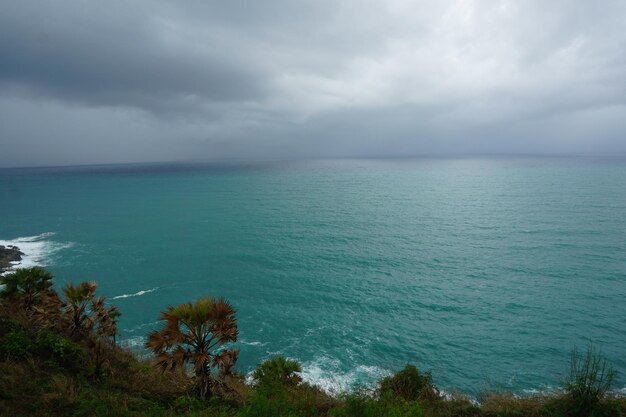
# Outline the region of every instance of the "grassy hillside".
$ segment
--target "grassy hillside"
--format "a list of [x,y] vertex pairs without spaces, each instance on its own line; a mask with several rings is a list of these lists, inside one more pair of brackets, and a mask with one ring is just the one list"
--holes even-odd
[[[582,355],[574,352],[571,376],[563,393],[544,396],[517,397],[510,394],[486,394],[479,405],[461,396],[443,397],[432,383],[431,375],[408,365],[393,376],[382,379],[374,390],[348,393],[336,398],[301,380],[299,363],[277,356],[261,364],[253,374],[254,384],[248,384],[243,377],[232,370],[237,354],[231,342],[236,339],[236,321],[221,300],[206,299],[167,310],[163,313],[164,327],[150,336],[148,346],[156,352],[153,360],[140,359],[115,344],[118,310],[95,296],[95,284],[68,285],[60,296],[51,288],[51,275],[40,268],[20,271],[1,280],[6,284],[0,293],[0,416],[267,416],[328,416],[332,417],[419,416],[429,417],[448,416],[573,416],[626,416],[626,400],[608,394],[614,375],[610,366],[592,349]],[[196,336],[199,332],[215,338],[217,348],[198,349],[185,335],[188,330]],[[199,390],[202,374],[206,370],[206,391]],[[186,319],[191,328],[180,326]]]

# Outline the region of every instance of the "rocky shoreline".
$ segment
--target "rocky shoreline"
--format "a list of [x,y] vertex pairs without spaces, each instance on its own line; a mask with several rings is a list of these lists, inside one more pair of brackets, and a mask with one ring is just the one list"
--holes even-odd
[[10,269],[14,262],[18,262],[22,260],[24,253],[20,251],[18,247],[9,245],[10,246],[6,246],[0,245],[0,274],[1,274]]

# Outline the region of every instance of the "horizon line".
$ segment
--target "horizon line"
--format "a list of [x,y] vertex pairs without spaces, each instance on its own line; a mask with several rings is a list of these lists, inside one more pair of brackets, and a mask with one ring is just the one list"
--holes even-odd
[[536,158],[617,158],[626,157],[626,152],[608,153],[514,153],[497,152],[490,153],[482,152],[478,153],[430,153],[406,155],[350,156],[318,156],[302,157],[264,158],[258,157],[254,158],[246,157],[229,157],[198,159],[166,160],[142,161],[108,162],[73,164],[43,165],[18,165],[0,166],[0,170],[77,168],[150,165],[164,165],[169,164],[184,165],[238,162],[239,163],[265,163],[296,162],[330,160],[367,160],[434,159],[477,158],[481,157]]

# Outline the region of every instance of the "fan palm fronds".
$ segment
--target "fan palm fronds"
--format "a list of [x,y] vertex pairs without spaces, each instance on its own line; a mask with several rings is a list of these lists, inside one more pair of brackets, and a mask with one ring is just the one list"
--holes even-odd
[[[150,333],[145,346],[156,354],[156,363],[162,370],[173,370],[189,364],[193,368],[196,380],[196,384],[199,396],[204,399],[210,396],[212,379],[221,377],[232,372],[238,356],[238,349],[224,349],[224,344],[237,341],[238,331],[234,308],[223,298],[218,299],[207,297],[198,300],[195,304],[187,303],[171,307],[161,313],[160,319],[164,322],[162,329]],[[216,375],[212,375],[212,369],[216,369]]]

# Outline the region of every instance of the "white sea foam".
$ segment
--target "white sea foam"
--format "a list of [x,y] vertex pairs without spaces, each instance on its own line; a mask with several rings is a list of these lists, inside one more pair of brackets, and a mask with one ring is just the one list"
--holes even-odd
[[[26,268],[36,266],[46,266],[52,264],[53,256],[59,251],[73,245],[70,243],[66,243],[49,240],[55,234],[51,232],[47,232],[36,236],[21,237],[11,240],[0,240],[0,245],[7,247],[10,246],[15,246],[23,253],[21,262],[12,262],[11,271],[18,267]],[[4,273],[10,273],[10,270]]]
[[[341,370],[340,361],[326,356],[322,356],[310,362],[306,362],[302,364],[302,371],[300,375],[303,381],[320,388],[328,394],[332,396],[338,396],[339,394],[352,391],[357,388],[367,391],[374,389],[375,382],[386,376],[391,375],[390,371],[375,366],[359,365],[348,371]],[[246,382],[250,384],[255,384],[252,376],[254,371],[250,371],[246,376]],[[288,358],[295,360],[295,358]]]
[[141,347],[144,345],[145,339],[143,336],[138,336],[136,337],[135,337],[124,339],[120,341],[120,345],[131,348],[136,347]]
[[156,287],[151,289],[138,291],[138,292],[130,294],[124,294],[112,297],[111,300],[129,298],[129,297],[133,297],[142,296],[142,295],[156,291],[160,288]]
[[338,360],[323,356],[311,362],[302,364],[302,369],[301,376],[304,381],[318,386],[330,395],[337,395],[343,392],[347,392],[359,387],[366,390],[373,388],[372,384],[383,377],[391,374],[391,372],[377,366],[359,365],[348,371],[342,371]]
[[563,392],[563,387],[550,385],[546,385],[536,388],[530,388],[521,390],[522,395],[549,395]]
[[268,344],[257,341],[248,341],[244,339],[240,339],[237,343],[238,343],[250,346],[264,346]]
[[146,358],[150,357],[150,353],[146,350],[144,346],[145,344],[146,338],[142,336],[138,336],[130,338],[122,339],[119,342],[119,346],[133,353],[140,358]]
[[152,327],[158,324],[160,322],[158,321],[154,321],[152,322],[144,323],[133,327],[131,328],[126,328],[121,330],[125,333],[133,333],[143,329],[147,327]]

